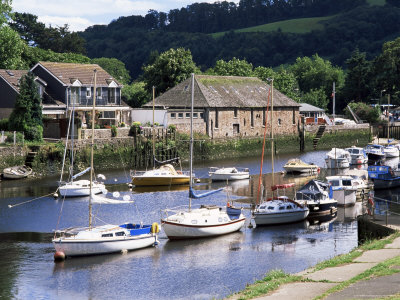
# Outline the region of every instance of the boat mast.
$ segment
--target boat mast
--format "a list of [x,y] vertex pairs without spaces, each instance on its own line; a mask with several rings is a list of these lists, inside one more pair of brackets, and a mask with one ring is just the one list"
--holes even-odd
[[[191,74],[192,79],[191,96],[191,100],[190,129],[190,174],[189,188],[190,192],[192,189],[192,180],[193,162],[192,164],[193,158],[193,117],[194,97],[194,73]],[[189,212],[191,209],[191,194],[189,191]]]
[[93,172],[93,161],[94,137],[95,117],[96,94],[96,87],[97,71],[98,70],[94,69],[94,88],[93,97],[92,118],[92,126],[91,147],[91,155],[90,176],[90,186],[89,207],[89,229],[91,229],[92,225],[92,200]]
[[153,105],[153,115],[152,132],[152,136],[153,158],[153,169],[155,169],[155,133],[154,128],[155,110],[155,86],[152,87]]
[[271,124],[271,159],[272,177],[272,186],[274,186],[274,124],[273,113],[274,109],[273,94],[273,86],[274,78],[270,79],[271,83]]

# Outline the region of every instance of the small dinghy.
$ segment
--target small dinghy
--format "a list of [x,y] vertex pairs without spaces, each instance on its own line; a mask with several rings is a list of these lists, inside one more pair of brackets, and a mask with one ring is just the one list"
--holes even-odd
[[29,167],[25,165],[21,166],[16,166],[7,168],[3,170],[3,178],[8,179],[20,179],[25,178],[28,176],[32,173],[32,169]]

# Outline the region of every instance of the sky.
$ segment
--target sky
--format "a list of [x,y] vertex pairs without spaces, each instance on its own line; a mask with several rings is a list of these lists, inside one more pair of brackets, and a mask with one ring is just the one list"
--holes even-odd
[[38,21],[44,23],[48,26],[62,26],[68,23],[70,31],[82,31],[89,26],[94,25],[107,24],[121,16],[140,15],[146,15],[150,9],[167,13],[172,9],[179,9],[196,2],[206,2],[213,3],[218,0],[199,0],[195,1],[187,0],[154,0],[150,1],[144,0],[12,0],[13,12],[28,13],[38,16]]

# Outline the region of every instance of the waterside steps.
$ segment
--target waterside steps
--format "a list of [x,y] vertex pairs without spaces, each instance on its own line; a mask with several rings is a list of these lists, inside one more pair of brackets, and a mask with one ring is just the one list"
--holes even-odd
[[32,164],[34,160],[36,155],[37,155],[37,152],[30,151],[32,152],[28,152],[28,153],[25,160],[25,165],[29,167],[32,167]]
[[326,127],[325,125],[320,125],[316,134],[316,135],[313,140],[313,147],[315,151],[317,147],[317,145],[320,139],[323,135]]

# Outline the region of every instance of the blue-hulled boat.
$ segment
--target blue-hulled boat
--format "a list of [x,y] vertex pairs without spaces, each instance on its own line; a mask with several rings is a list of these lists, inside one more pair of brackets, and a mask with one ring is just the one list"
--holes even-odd
[[373,181],[374,185],[374,189],[384,189],[396,187],[400,186],[400,177],[398,173],[394,171],[393,170],[390,166],[379,166],[375,165],[373,166],[369,166],[368,169],[368,177]]

